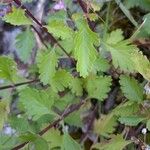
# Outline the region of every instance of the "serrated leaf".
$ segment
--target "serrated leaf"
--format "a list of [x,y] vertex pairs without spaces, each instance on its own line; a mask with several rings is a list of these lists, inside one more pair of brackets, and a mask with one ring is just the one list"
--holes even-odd
[[115,29],[117,30],[113,31],[108,35],[106,43],[107,42],[109,44],[116,44],[124,39],[123,35],[123,31],[120,29]]
[[147,80],[150,81],[150,63],[146,56],[143,55],[141,51],[137,51],[133,54],[132,59],[135,65],[135,69]]
[[35,41],[33,31],[32,33],[30,29],[25,30],[27,31],[20,33],[21,34],[17,35],[16,40],[16,44],[15,42],[16,46],[17,50],[16,50],[19,57],[24,63],[27,63],[28,62],[31,55],[32,50],[35,45]]
[[9,105],[8,101],[4,100],[1,100],[0,103],[0,129],[1,131],[3,127],[5,122],[7,119],[7,118],[9,111]]
[[80,78],[76,78],[72,77],[71,82],[69,86],[71,89],[72,93],[74,93],[78,96],[82,96],[83,93],[82,82]]
[[70,28],[63,22],[59,20],[54,20],[50,21],[48,25],[45,27],[49,30],[47,31],[55,35],[56,36],[61,38],[64,39],[70,38],[72,36],[73,32],[71,29],[72,28]]
[[55,92],[62,91],[66,88],[69,87],[69,86],[71,82],[72,77],[70,73],[64,70],[58,70],[55,74],[55,75],[50,82],[50,84],[52,88]]
[[26,17],[25,14],[25,10],[21,9],[22,8],[17,8],[13,7],[12,10],[12,12],[11,12],[6,15],[5,16],[3,19],[4,21],[13,25],[19,25],[17,26],[24,25],[31,25],[32,24],[31,20]]
[[43,137],[49,144],[50,149],[56,148],[57,147],[61,147],[62,143],[63,137],[58,129],[55,129],[53,128],[51,129],[43,135]]
[[150,1],[148,0],[125,0],[125,3],[128,8],[139,7],[143,9],[144,10],[145,10],[149,11],[150,9]]
[[92,70],[94,71],[91,71],[96,73],[97,71],[106,72],[110,67],[110,66],[107,60],[104,58],[100,56],[95,60]]
[[118,119],[122,125],[123,124],[129,126],[136,126],[137,125],[144,120],[146,119],[144,118],[142,118],[138,116],[128,116],[126,117],[121,117]]
[[10,58],[5,56],[0,56],[0,77],[1,79],[5,79],[9,81],[14,82],[16,80],[17,74],[17,66],[15,62]]
[[114,132],[115,131],[115,127],[117,124],[117,120],[113,113],[111,113],[107,115],[102,115],[100,119],[96,120],[94,123],[94,132],[98,134],[98,135],[102,135],[108,137],[109,135],[110,134]]
[[132,59],[132,54],[135,49],[138,49],[133,45],[131,45],[129,41],[125,40],[123,41],[122,41],[118,43],[111,45],[107,44],[105,45],[107,50],[110,51],[111,54],[114,67],[117,68],[119,67],[122,70],[127,72],[131,72],[135,71],[135,65]]
[[49,150],[49,147],[48,142],[41,137],[37,138],[34,142],[30,143],[33,144],[33,145],[35,149],[36,150],[42,150],[40,149],[45,150]]
[[123,75],[120,76],[120,81],[121,89],[127,99],[128,98],[130,100],[134,101],[139,102],[143,100],[143,89],[141,85],[139,84],[137,80],[136,80],[132,77],[127,76]]
[[119,135],[113,136],[111,140],[108,141],[110,142],[104,143],[98,143],[93,145],[92,147],[97,149],[100,150],[123,150],[125,147],[126,146],[132,142],[128,140],[129,141],[124,140],[123,136],[121,134],[117,134]]
[[111,84],[111,78],[106,76],[102,77],[104,76],[90,76],[84,80],[86,81],[85,86],[85,87],[88,93],[88,94],[91,98],[95,98],[102,101],[103,100],[107,97],[107,93],[109,92]]
[[115,115],[123,117],[132,115],[136,114],[139,110],[139,104],[135,102],[129,101],[123,104],[118,105],[113,111]]
[[99,38],[97,34],[91,31],[86,22],[82,21],[79,26],[79,31],[75,34],[74,43],[74,54],[75,58],[77,61],[77,70],[80,74],[80,76],[84,77],[84,78],[88,76],[91,71],[92,68],[97,57],[97,53],[95,48],[94,45],[99,43]]
[[31,130],[29,123],[27,119],[22,117],[21,118],[15,117],[11,117],[9,120],[9,122],[12,128],[16,130],[17,132],[22,133],[26,132],[27,131]]
[[61,150],[71,150],[69,149],[74,150],[81,150],[81,149],[80,145],[69,135],[70,134],[64,133],[63,137],[63,141],[62,145]]
[[51,50],[53,51],[47,52],[49,51],[40,51],[37,56],[37,63],[39,70],[40,76],[39,76],[41,81],[42,81],[44,85],[49,84],[54,76],[55,76],[56,70],[57,65],[58,67],[58,59],[55,53],[55,51]]
[[49,96],[45,91],[40,91],[32,88],[28,88],[28,87],[24,89],[19,93],[20,99],[20,101],[23,105],[25,109],[27,114],[29,115],[27,116],[33,117],[33,120],[37,120],[38,119],[42,116],[46,114],[50,114],[54,115],[54,114],[51,110],[51,106],[52,106],[54,102],[52,98],[51,100]]

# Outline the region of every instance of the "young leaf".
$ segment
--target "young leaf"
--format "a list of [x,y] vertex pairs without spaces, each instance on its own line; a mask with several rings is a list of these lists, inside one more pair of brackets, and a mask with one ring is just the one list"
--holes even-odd
[[3,79],[10,80],[8,81],[14,82],[16,80],[17,72],[17,65],[16,64],[11,58],[3,56],[0,56],[0,78]]
[[25,63],[26,63],[28,62],[31,55],[32,50],[35,45],[35,41],[33,32],[30,32],[32,31],[28,28],[25,32],[20,33],[16,38],[16,44],[15,42],[17,49],[17,53],[20,59]]
[[123,136],[121,134],[117,134],[119,135],[113,136],[111,140],[108,141],[110,142],[104,143],[98,143],[93,145],[92,148],[95,148],[99,150],[121,150],[125,148],[125,146],[126,146],[132,142],[130,141],[128,141],[124,140]]
[[106,72],[110,67],[110,66],[107,60],[100,56],[95,60],[92,70],[94,71],[91,71],[96,73],[97,71]]
[[95,98],[102,101],[103,100],[107,97],[107,93],[109,92],[111,84],[111,78],[106,76],[105,77],[101,76],[90,76],[85,79],[86,83],[85,82],[85,87],[88,93],[88,94],[91,98]]
[[130,100],[139,102],[143,100],[143,89],[139,83],[135,79],[128,76],[122,75],[120,77],[120,81],[121,89],[124,94],[126,97],[127,98]]
[[8,114],[9,112],[9,108],[8,101],[4,100],[1,100],[0,103],[0,130],[2,130],[4,124],[7,119]]
[[69,135],[70,134],[64,133],[63,138],[63,143],[61,149],[62,150],[81,150],[81,149],[80,145]]
[[100,119],[96,120],[94,123],[94,131],[96,134],[106,136],[106,137],[110,135],[109,134],[113,133],[115,131],[115,127],[117,124],[117,120],[113,113],[111,113],[107,115],[102,115]]
[[20,99],[20,101],[23,105],[26,111],[27,115],[33,117],[33,120],[37,120],[38,119],[43,115],[48,114],[53,114],[51,115],[55,114],[51,111],[51,106],[52,106],[54,102],[52,98],[51,100],[49,96],[45,91],[40,91],[32,88],[28,88],[28,87],[24,89],[19,93]]
[[38,137],[35,141],[30,144],[34,144],[33,145],[35,149],[36,150],[49,150],[49,147],[48,142],[41,137]]
[[82,82],[80,78],[76,78],[72,77],[71,82],[69,86],[71,89],[72,93],[74,93],[78,96],[82,96],[83,93]]
[[[132,55],[133,51],[137,50],[137,48],[133,45],[131,45],[129,41],[125,40],[127,41],[123,40],[125,41],[121,41],[115,44],[109,45],[111,44],[105,44],[107,50],[110,51],[112,57],[113,63],[113,64],[115,67],[116,68],[120,67],[121,70],[122,68],[122,70],[127,72],[131,72],[135,71],[135,67],[134,63],[132,59]],[[117,32],[116,34],[118,34]]]
[[150,81],[150,63],[146,56],[143,55],[142,52],[138,51],[140,52],[137,51],[133,54],[132,59],[135,65],[135,68],[146,80]]
[[66,25],[65,24],[65,23],[59,20],[51,20],[53,21],[48,22],[50,23],[45,27],[49,30],[47,31],[53,34],[58,37],[63,38],[61,39],[66,39],[72,36],[73,32],[71,29],[72,28],[70,28]]
[[74,43],[74,54],[75,58],[77,61],[77,70],[80,74],[80,76],[84,77],[84,78],[88,76],[91,71],[92,68],[97,57],[97,53],[95,47],[93,46],[99,42],[99,38],[97,34],[91,31],[86,22],[82,22],[81,24],[80,22],[79,31],[75,34]]
[[135,102],[131,101],[127,101],[126,103],[118,105],[113,111],[113,112],[116,116],[120,116],[123,117],[132,115],[136,114],[139,110],[139,104]]
[[55,92],[62,91],[66,88],[69,87],[70,83],[71,83],[72,77],[70,73],[64,70],[58,70],[55,74],[55,75],[52,79],[50,83],[50,84],[52,88]]
[[58,129],[55,129],[53,128],[51,129],[43,135],[43,137],[49,144],[50,149],[57,148],[57,147],[61,147],[62,143],[63,137]]
[[128,116],[126,117],[121,117],[118,119],[122,125],[123,124],[129,126],[136,126],[137,125],[144,120],[146,119],[144,118],[142,118],[138,116]]
[[49,84],[52,79],[54,76],[56,72],[56,68],[58,65],[58,59],[55,53],[56,52],[52,50],[52,51],[49,52],[45,51],[40,51],[37,56],[37,63],[39,70],[40,75],[40,79],[43,83],[44,85]]
[[31,25],[32,24],[31,20],[26,17],[25,15],[25,11],[23,9],[19,8],[17,8],[13,7],[12,10],[12,12],[11,12],[6,15],[5,16],[3,19],[4,21],[13,25],[19,25],[17,26],[24,25]]

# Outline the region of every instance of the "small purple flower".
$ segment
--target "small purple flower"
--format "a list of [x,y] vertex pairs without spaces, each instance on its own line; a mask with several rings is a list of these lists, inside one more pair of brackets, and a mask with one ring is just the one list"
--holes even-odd
[[54,10],[66,10],[66,8],[63,0],[59,0],[53,7]]

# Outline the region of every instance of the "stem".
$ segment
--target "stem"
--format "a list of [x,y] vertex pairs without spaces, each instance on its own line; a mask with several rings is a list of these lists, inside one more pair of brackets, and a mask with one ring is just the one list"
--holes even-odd
[[11,85],[4,86],[0,87],[0,90],[2,90],[16,87],[28,84],[36,82],[40,82],[38,81],[40,80],[36,79],[34,80],[33,80],[25,82],[18,83]]
[[[61,117],[59,118],[50,124],[45,128],[38,133],[41,137],[43,134],[44,134],[50,129],[56,125],[66,117],[70,115],[68,114],[74,113],[72,112],[79,110],[77,109],[81,109],[80,108],[84,103],[85,105],[85,103],[87,99],[87,98],[83,100],[82,100],[77,104],[73,104],[69,106],[67,110],[65,109],[64,111],[66,112],[61,114],[63,115],[59,116]],[[26,142],[25,142],[11,149],[12,150],[18,150],[22,148],[27,144],[30,142],[28,141]]]

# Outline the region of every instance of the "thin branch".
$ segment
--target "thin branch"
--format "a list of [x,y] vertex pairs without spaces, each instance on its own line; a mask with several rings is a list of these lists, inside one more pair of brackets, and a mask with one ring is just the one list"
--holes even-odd
[[37,79],[29,81],[26,82],[23,82],[11,85],[4,86],[0,87],[0,90],[2,90],[16,87],[24,85],[29,84],[36,82],[39,82],[39,80]]
[[52,34],[48,32],[47,28],[42,25],[32,14],[21,2],[20,0],[13,0],[20,8],[24,9],[26,14],[40,27],[43,32],[47,33],[47,34],[51,40],[52,41],[57,44],[60,48],[68,57],[72,59],[70,56],[70,55],[60,44],[57,40]]
[[91,30],[94,31],[94,28],[91,21],[90,20],[87,15],[88,14],[87,5],[87,4],[81,0],[77,0],[77,1],[85,14],[87,18],[88,23]]
[[[67,110],[64,111],[66,112],[61,114],[63,115],[59,117],[61,118],[59,118],[50,124],[45,128],[38,133],[41,137],[43,134],[44,134],[50,129],[56,125],[66,117],[68,116],[75,111],[78,111],[76,110],[80,109],[80,108],[84,103],[85,105],[86,99],[82,100],[77,104],[73,104],[69,106]],[[29,142],[25,142],[11,149],[12,150],[18,150],[22,148],[27,144],[30,142],[28,141]]]

